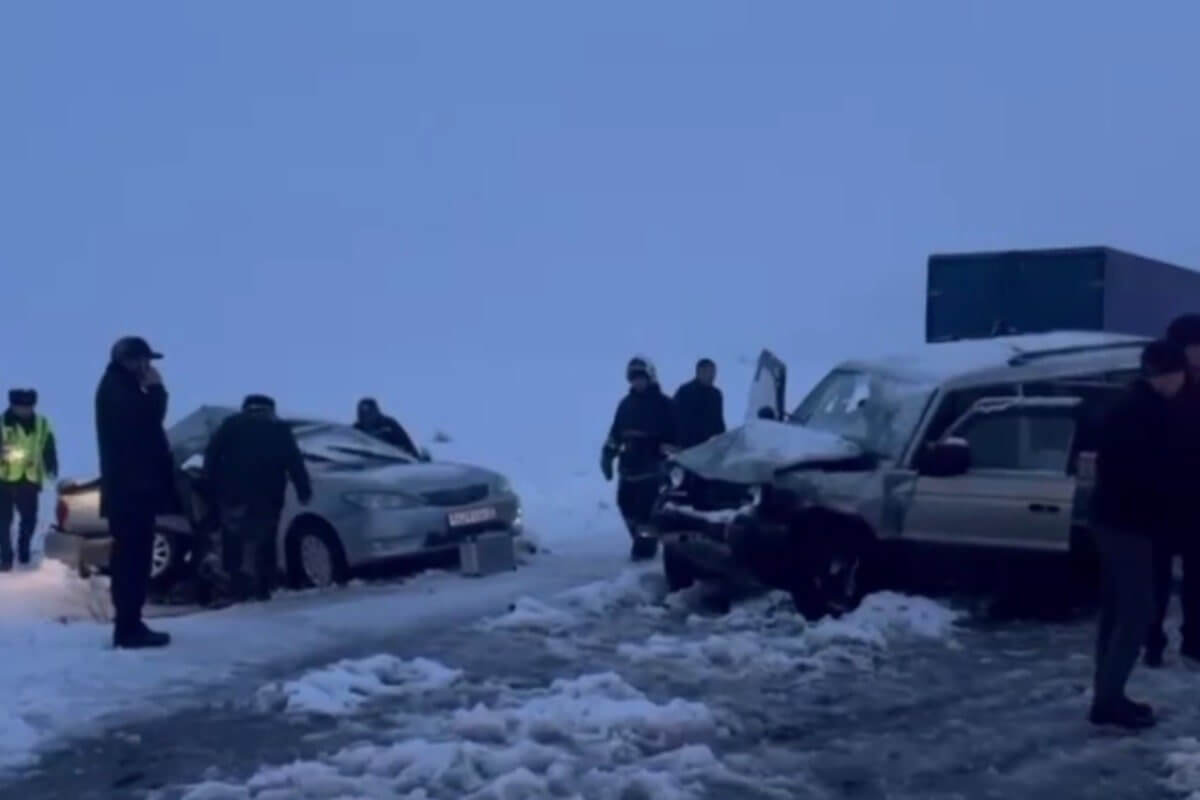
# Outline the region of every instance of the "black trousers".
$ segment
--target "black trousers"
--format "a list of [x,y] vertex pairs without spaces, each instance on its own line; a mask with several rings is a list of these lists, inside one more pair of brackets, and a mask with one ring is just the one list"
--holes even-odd
[[280,513],[280,509],[265,509],[242,505],[223,504],[220,509],[222,564],[231,579],[233,592],[243,599],[253,593],[264,599],[270,596],[277,583],[276,568],[277,564],[276,543]]
[[15,513],[20,515],[17,554],[21,563],[28,563],[30,559],[30,550],[37,523],[40,487],[33,483],[22,481],[13,483],[0,483],[0,564],[11,566],[14,559],[11,529]]
[[1192,652],[1200,652],[1200,544],[1188,542],[1182,546],[1175,543],[1164,542],[1155,544],[1153,565],[1154,577],[1154,612],[1145,647],[1152,652],[1160,653],[1167,648],[1168,639],[1165,629],[1165,622],[1172,592],[1174,559],[1180,555],[1183,563],[1183,579],[1181,602],[1183,622],[1181,629],[1183,649]]
[[633,479],[621,478],[617,489],[617,503],[631,537],[637,537],[639,526],[649,520],[660,491],[660,479],[656,476],[647,478]]
[[109,514],[109,526],[113,536],[113,549],[110,557],[111,593],[115,614],[115,624],[118,634],[135,631],[141,626],[143,609],[146,601],[151,568],[155,514],[138,509],[130,509]]
[[1100,612],[1097,637],[1094,700],[1096,705],[1109,707],[1125,698],[1125,686],[1137,661],[1153,611],[1153,548],[1150,539],[1132,533],[1110,530],[1096,530],[1095,539],[1101,563]]

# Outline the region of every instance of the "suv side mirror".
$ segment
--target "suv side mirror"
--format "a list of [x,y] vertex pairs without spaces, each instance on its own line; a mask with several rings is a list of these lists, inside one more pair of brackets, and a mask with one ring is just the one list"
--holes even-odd
[[959,438],[949,438],[927,445],[919,454],[916,465],[919,474],[924,476],[944,478],[961,476],[967,473],[971,466],[971,454],[969,442]]

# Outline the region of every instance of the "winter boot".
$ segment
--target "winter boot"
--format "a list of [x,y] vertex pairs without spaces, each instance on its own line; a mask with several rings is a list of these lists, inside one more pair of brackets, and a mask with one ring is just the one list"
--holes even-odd
[[1112,726],[1132,731],[1144,730],[1154,727],[1156,722],[1152,712],[1148,714],[1144,712],[1145,706],[1127,700],[1107,705],[1093,704],[1089,716],[1089,721],[1095,726]]
[[143,649],[160,648],[168,646],[171,641],[170,635],[166,633],[153,631],[142,622],[126,630],[115,631],[113,640],[114,648],[121,649]]

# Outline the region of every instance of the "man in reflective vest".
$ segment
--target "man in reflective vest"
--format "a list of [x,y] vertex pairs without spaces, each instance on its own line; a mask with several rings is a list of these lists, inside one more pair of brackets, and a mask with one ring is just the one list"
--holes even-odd
[[15,511],[20,517],[18,536],[17,558],[22,565],[30,563],[30,549],[37,522],[38,502],[43,483],[47,476],[57,475],[58,469],[56,446],[51,426],[46,418],[36,413],[37,392],[31,389],[15,389],[9,392],[9,407],[0,422],[0,571],[11,571],[14,558],[11,531]]

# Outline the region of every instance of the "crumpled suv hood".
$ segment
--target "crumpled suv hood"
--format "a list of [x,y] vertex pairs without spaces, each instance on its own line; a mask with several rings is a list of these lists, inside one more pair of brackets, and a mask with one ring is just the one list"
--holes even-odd
[[779,470],[802,467],[807,464],[817,465],[856,460],[865,455],[859,446],[841,436],[792,424],[760,419],[754,419],[735,429],[675,455],[673,462],[704,479],[752,485],[770,483]]

